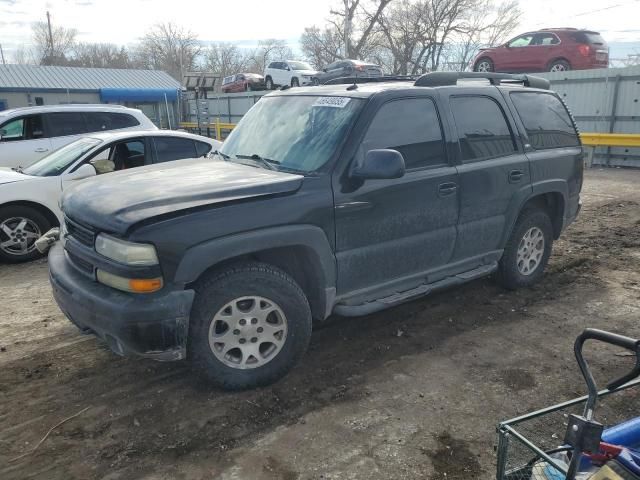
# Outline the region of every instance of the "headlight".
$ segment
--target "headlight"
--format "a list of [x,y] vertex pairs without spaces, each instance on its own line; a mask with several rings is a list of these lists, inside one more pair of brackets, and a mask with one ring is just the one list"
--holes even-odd
[[124,241],[106,234],[99,234],[95,241],[95,249],[99,254],[123,264],[134,266],[149,266],[158,264],[158,257],[154,246],[149,244],[143,244]]

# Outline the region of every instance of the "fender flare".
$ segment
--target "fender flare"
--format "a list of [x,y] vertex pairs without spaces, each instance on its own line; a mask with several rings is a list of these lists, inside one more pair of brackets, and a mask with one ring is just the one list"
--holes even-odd
[[256,230],[227,236],[201,243],[192,247],[185,252],[178,266],[175,276],[175,282],[185,284],[194,282],[209,268],[226,260],[241,256],[275,248],[292,247],[305,247],[309,252],[311,256],[312,267],[319,269],[322,277],[322,289],[335,289],[336,281],[336,262],[334,254],[324,231],[319,227],[312,225],[290,225]]
[[553,179],[532,183],[532,189],[529,195],[519,199],[519,203],[512,209],[507,221],[502,240],[500,245],[504,246],[508,240],[512,232],[516,222],[527,202],[536,197],[548,193],[558,193],[562,196],[564,205],[562,214],[564,226],[566,213],[566,206],[568,202],[568,186],[566,180],[558,179]]

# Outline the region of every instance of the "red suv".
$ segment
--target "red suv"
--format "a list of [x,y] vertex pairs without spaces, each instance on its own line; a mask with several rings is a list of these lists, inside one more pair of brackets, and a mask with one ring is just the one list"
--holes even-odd
[[262,75],[251,73],[242,73],[223,78],[221,89],[223,93],[231,93],[265,89],[264,78]]
[[576,70],[608,67],[609,57],[607,45],[598,32],[566,28],[558,28],[526,33],[516,37],[504,44],[493,48],[481,49],[474,59],[473,64],[473,70],[483,72],[531,72]]

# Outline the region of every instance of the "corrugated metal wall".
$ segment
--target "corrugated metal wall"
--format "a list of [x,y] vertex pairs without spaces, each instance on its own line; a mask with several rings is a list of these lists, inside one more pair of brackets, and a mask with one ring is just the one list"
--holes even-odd
[[[581,131],[600,133],[640,133],[640,66],[623,68],[588,70],[538,74],[550,80],[553,89],[561,95],[571,110]],[[640,168],[640,148],[597,148],[594,158],[594,164],[616,166],[622,166]]]
[[[559,93],[571,110],[577,122],[580,131],[600,133],[640,133],[640,66],[625,68],[588,70],[538,74],[534,74],[550,79],[553,89]],[[205,101],[189,101],[189,121],[198,122],[198,113],[202,122],[219,118],[221,122],[237,123],[251,106],[266,92],[249,92],[244,93],[221,95]],[[640,168],[640,148],[597,148],[593,163],[603,165],[633,167]]]

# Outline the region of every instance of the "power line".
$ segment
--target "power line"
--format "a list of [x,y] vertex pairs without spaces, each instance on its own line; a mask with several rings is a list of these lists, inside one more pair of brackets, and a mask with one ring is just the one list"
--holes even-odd
[[634,1],[623,3],[621,3],[602,8],[584,12],[573,15],[573,17],[578,17],[609,10],[623,6],[629,5],[632,3],[637,3],[637,0],[632,0]]

